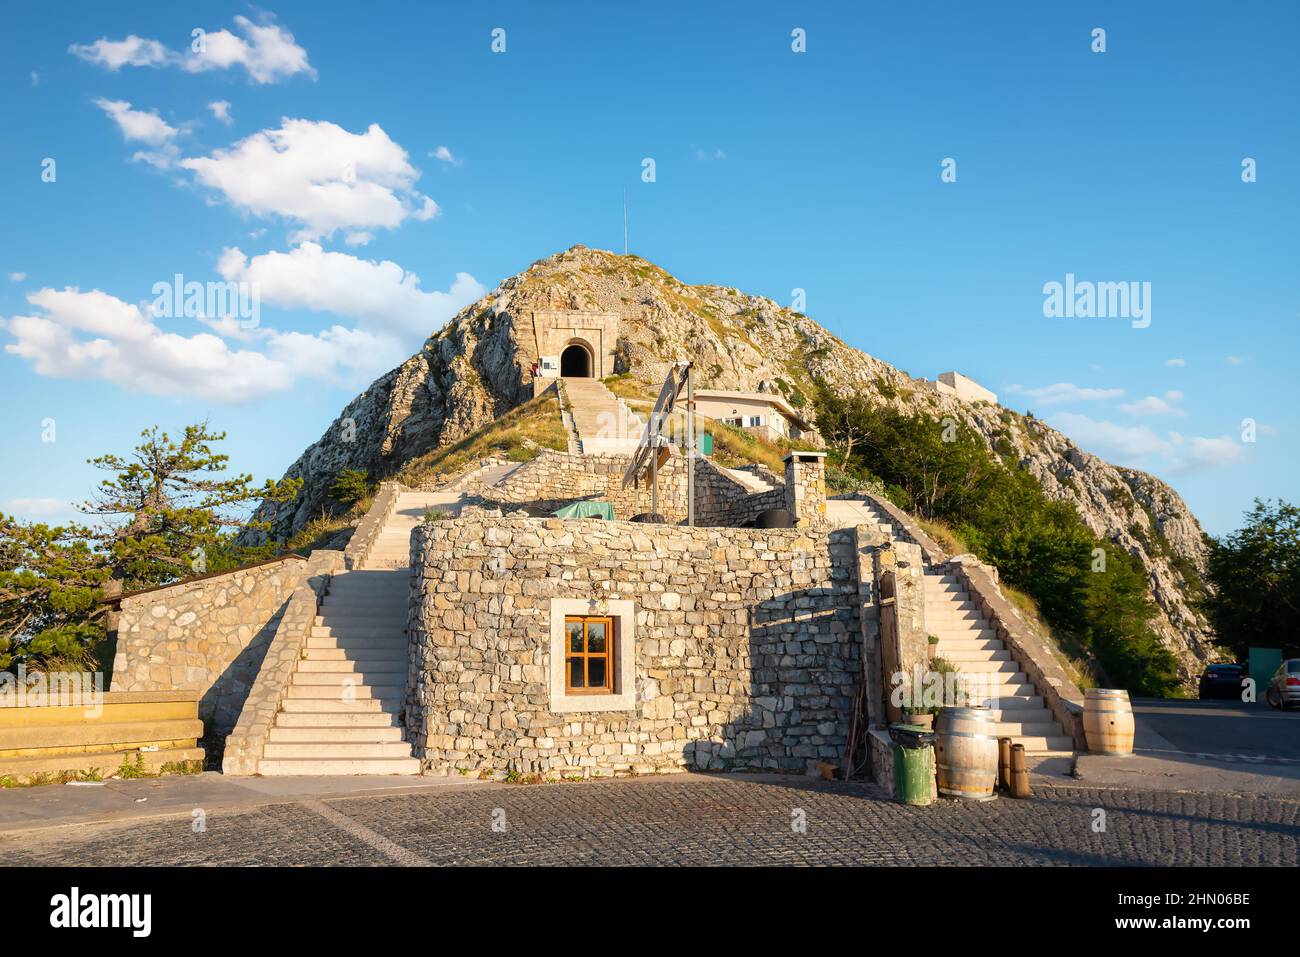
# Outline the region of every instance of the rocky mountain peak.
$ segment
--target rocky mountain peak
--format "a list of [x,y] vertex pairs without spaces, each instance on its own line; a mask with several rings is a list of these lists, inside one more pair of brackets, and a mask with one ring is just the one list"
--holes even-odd
[[614,314],[619,318],[614,368],[657,388],[672,361],[691,358],[704,388],[779,392],[797,407],[806,407],[817,378],[843,394],[857,393],[907,414],[955,418],[970,425],[999,454],[1017,457],[1051,498],[1070,502],[1094,533],[1119,545],[1142,561],[1160,614],[1154,626],[1189,676],[1215,654],[1211,633],[1191,605],[1207,551],[1199,524],[1174,489],[1144,472],[1114,466],[1078,447],[1066,436],[1035,419],[994,404],[962,400],[846,344],[805,315],[729,286],[686,284],[643,258],[575,245],[533,264],[466,308],[426,341],[420,352],[374,382],[285,473],[305,478],[303,494],[292,504],[262,507],[276,537],[291,534],[330,506],[327,488],[342,468],[363,468],[375,477],[391,474],[413,457],[460,439],[532,396],[531,369],[540,356],[534,313],[557,310]]

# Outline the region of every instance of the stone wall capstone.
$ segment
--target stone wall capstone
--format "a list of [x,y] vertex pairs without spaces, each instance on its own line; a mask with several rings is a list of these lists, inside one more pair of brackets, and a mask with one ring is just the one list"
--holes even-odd
[[[852,529],[811,536],[797,529],[756,530],[475,515],[416,527],[406,719],[408,737],[430,773],[540,774],[549,777],[739,768],[803,772],[820,762],[841,762],[855,684],[861,672],[858,576]],[[554,713],[549,680],[552,599],[634,602],[635,705],[631,711]]]

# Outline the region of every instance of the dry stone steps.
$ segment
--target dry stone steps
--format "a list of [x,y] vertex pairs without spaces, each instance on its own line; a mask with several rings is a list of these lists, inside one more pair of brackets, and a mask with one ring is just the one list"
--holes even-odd
[[997,735],[1011,737],[1029,752],[1071,751],[1074,743],[1053,717],[1032,683],[1017,664],[955,575],[927,570],[924,576],[925,619],[928,632],[939,639],[934,654],[952,663],[959,673],[970,675],[980,693],[975,703],[993,709]]

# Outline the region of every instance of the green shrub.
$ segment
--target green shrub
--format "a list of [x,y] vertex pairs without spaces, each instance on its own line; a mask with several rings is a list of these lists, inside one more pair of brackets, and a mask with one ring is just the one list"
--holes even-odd
[[331,498],[343,504],[352,504],[366,497],[374,490],[367,471],[358,469],[344,468],[338,474],[328,490]]

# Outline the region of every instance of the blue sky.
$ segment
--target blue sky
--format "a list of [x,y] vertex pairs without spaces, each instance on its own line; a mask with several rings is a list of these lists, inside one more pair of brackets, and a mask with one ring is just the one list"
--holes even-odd
[[[277,478],[353,396],[485,288],[572,243],[620,249],[622,191],[629,195],[631,249],[690,282],[720,282],[790,303],[792,289],[806,289],[808,313],[847,342],[919,376],[959,369],[1113,461],[1147,469],[1173,483],[1213,534],[1233,529],[1254,496],[1296,499],[1295,402],[1300,262],[1299,8],[1289,3],[1078,3],[784,4],[750,2],[627,4],[225,4],[25,5],[7,9],[0,59],[6,133],[1,151],[0,370],[8,396],[0,508],[24,518],[65,518],[96,481],[86,457],[129,448],[142,428],[211,419],[238,469]],[[1125,318],[1045,318],[1043,285],[1070,274],[1083,281],[1151,283],[1151,325],[1137,329]],[[150,313],[155,283],[255,281],[262,296],[259,326]],[[956,160],[956,182],[941,182],[943,159]],[[641,181],[643,158],[655,159],[656,182]],[[806,53],[792,51],[793,29],[806,30]],[[505,53],[491,51],[493,29],[505,29]],[[1256,161],[1256,182],[1241,181],[1246,157]],[[1242,442],[1244,418],[1256,422],[1255,442]],[[1097,27],[1105,29],[1106,52],[1091,51]]]

